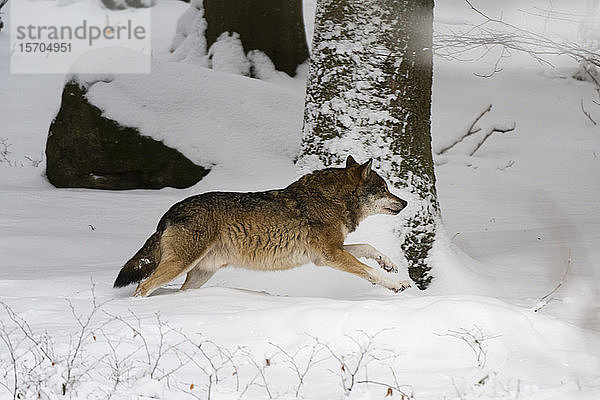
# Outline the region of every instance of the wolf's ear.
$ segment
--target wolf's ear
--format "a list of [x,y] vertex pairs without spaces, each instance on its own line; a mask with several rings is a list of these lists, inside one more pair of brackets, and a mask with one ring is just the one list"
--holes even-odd
[[352,156],[353,155],[348,155],[347,160],[346,158],[346,163],[345,167],[348,168],[350,167],[358,164]]
[[371,175],[372,161],[374,160],[370,159],[369,160],[360,166],[360,174],[362,179],[365,180]]

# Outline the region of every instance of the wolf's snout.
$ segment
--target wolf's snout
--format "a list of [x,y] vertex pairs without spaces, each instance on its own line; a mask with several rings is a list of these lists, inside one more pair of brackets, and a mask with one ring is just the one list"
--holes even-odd
[[404,204],[399,204],[392,207],[389,207],[388,209],[391,213],[395,215],[400,213],[406,206],[407,203],[405,201]]
[[395,215],[399,213],[406,207],[408,203],[404,200],[398,197],[394,196],[393,203],[392,203],[386,207],[385,206],[386,210]]

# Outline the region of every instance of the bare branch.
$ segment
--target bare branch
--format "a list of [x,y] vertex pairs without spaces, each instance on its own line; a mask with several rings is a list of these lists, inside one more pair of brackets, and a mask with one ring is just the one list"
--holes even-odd
[[469,156],[473,156],[481,147],[490,136],[495,132],[504,133],[510,132],[515,130],[516,126],[516,122],[513,122],[513,123],[512,127],[508,128],[504,128],[492,127],[486,134],[483,138],[470,153]]
[[444,334],[435,334],[438,336],[447,336],[459,339],[465,342],[473,352],[476,358],[476,361],[479,368],[484,368],[487,360],[487,349],[485,345],[486,341],[500,337],[500,335],[491,336],[484,333],[482,329],[475,324],[473,329],[469,330],[462,328],[459,331],[451,330]]
[[595,125],[597,125],[597,122],[593,119],[591,115],[584,107],[584,102],[583,97],[580,102],[582,113]]
[[510,160],[508,163],[501,167],[497,167],[497,168],[499,171],[503,171],[509,168],[510,168],[516,164],[515,160]]
[[471,124],[468,129],[466,133],[460,137],[451,144],[443,148],[437,152],[438,155],[442,155],[449,150],[461,142],[466,138],[480,131],[481,129],[480,127],[476,127],[476,125],[479,121],[486,113],[490,112],[492,108],[492,104],[491,104],[479,114]]
[[489,78],[503,70],[503,69],[498,67],[502,59],[510,57],[510,53],[506,47],[503,47],[501,53],[494,64],[493,71],[487,74],[484,74],[474,73],[475,76],[483,78]]
[[572,262],[571,253],[571,249],[569,249],[567,264],[565,271],[557,285],[548,293],[539,299],[537,304],[533,309],[534,312],[537,312],[543,308],[551,301],[556,299],[552,297],[554,293],[559,290],[562,286],[570,270]]
[[[251,364],[256,368],[257,372],[254,378],[250,381],[241,394],[240,399],[244,398],[245,393],[252,385],[256,385],[263,388],[266,392],[270,400],[274,398],[269,388],[269,384],[267,379],[265,375],[265,371],[268,366],[270,366],[270,362],[267,362],[260,364],[248,353],[248,359]],[[260,377],[263,383],[261,384],[256,383],[256,380]]]
[[7,384],[0,382],[1,385],[7,389],[7,391],[12,392],[13,400],[17,400],[18,396],[19,376],[17,370],[17,363],[15,347],[11,338],[11,334],[6,328],[4,324],[0,320],[0,339],[5,345],[8,353],[11,359],[12,364],[11,364],[13,376],[13,386],[11,387]]
[[318,354],[323,350],[319,348],[315,342],[310,349],[308,359],[303,366],[299,365],[298,354],[309,346],[300,347],[294,354],[291,354],[280,346],[280,345],[269,342],[269,344],[279,350],[281,354],[285,357],[287,362],[292,370],[296,373],[298,383],[295,388],[295,396],[299,397],[300,392],[305,382],[306,377],[311,368],[315,365],[325,360],[325,358],[317,359]]
[[[502,49],[501,55],[494,68],[495,73],[499,70],[498,63],[502,56],[514,51],[527,54],[542,65],[554,66],[546,57],[561,55],[567,56],[579,63],[586,62],[596,66],[600,66],[600,54],[587,48],[582,44],[564,40],[558,41],[552,39],[547,36],[521,28],[500,18],[493,18],[476,7],[469,0],[465,0],[466,4],[477,14],[483,18],[483,22],[476,25],[469,25],[463,30],[449,29],[442,33],[436,32],[434,38],[434,54],[444,58],[465,61],[473,61],[482,57],[497,48]],[[481,51],[484,53],[479,57],[473,57],[473,51]]]
[[404,392],[401,388],[391,384],[370,380],[361,380],[356,382],[358,384],[371,384],[386,387],[389,389],[393,389],[400,393],[403,397],[407,398],[411,398],[411,396]]

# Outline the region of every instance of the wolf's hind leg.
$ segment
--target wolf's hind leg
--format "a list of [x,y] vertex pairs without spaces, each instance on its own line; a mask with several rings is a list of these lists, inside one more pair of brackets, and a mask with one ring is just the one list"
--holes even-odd
[[215,271],[207,271],[201,269],[197,266],[188,272],[184,283],[181,287],[180,290],[196,289],[201,287],[203,285],[214,275]]
[[147,279],[139,284],[134,294],[137,297],[146,297],[148,296],[157,289],[162,286],[185,273],[195,265],[189,262],[184,261],[175,256],[167,257],[163,256],[160,263],[152,275]]
[[213,249],[206,254],[203,258],[198,261],[192,269],[188,271],[186,279],[180,290],[195,289],[200,287],[210,279],[218,269],[227,265],[228,264],[225,258],[221,257],[219,253]]
[[343,245],[343,249],[347,251],[355,257],[358,258],[362,257],[367,258],[374,260],[385,270],[389,272],[398,272],[398,267],[385,255],[379,251],[369,244],[352,244],[348,245]]
[[159,264],[155,270],[149,278],[139,284],[134,295],[140,297],[146,297],[163,285],[180,276],[194,268],[203,257],[210,251],[211,243],[210,239],[204,236],[194,234],[190,230],[174,226],[170,226],[164,232],[161,239],[161,259]]

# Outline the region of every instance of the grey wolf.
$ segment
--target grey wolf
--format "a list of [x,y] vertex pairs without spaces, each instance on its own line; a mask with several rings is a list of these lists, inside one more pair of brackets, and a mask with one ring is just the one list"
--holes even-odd
[[219,269],[229,265],[258,270],[286,270],[311,262],[319,266],[327,266],[350,273],[396,292],[401,291],[410,286],[408,281],[395,281],[382,272],[359,261],[360,257],[374,259],[384,270],[397,272],[397,268],[390,259],[368,244],[344,244],[346,236],[357,228],[360,222],[370,215],[379,214],[397,215],[407,205],[406,201],[392,194],[383,178],[372,170],[372,159],[360,165],[349,155],[345,167],[322,169],[303,176],[284,189],[248,193],[226,192],[210,192],[189,197],[173,205],[161,218],[154,233],[147,240],[140,250],[124,265],[113,286],[120,287],[140,281],[134,296],[147,297],[158,288],[183,274],[188,274],[180,290],[199,288]]

